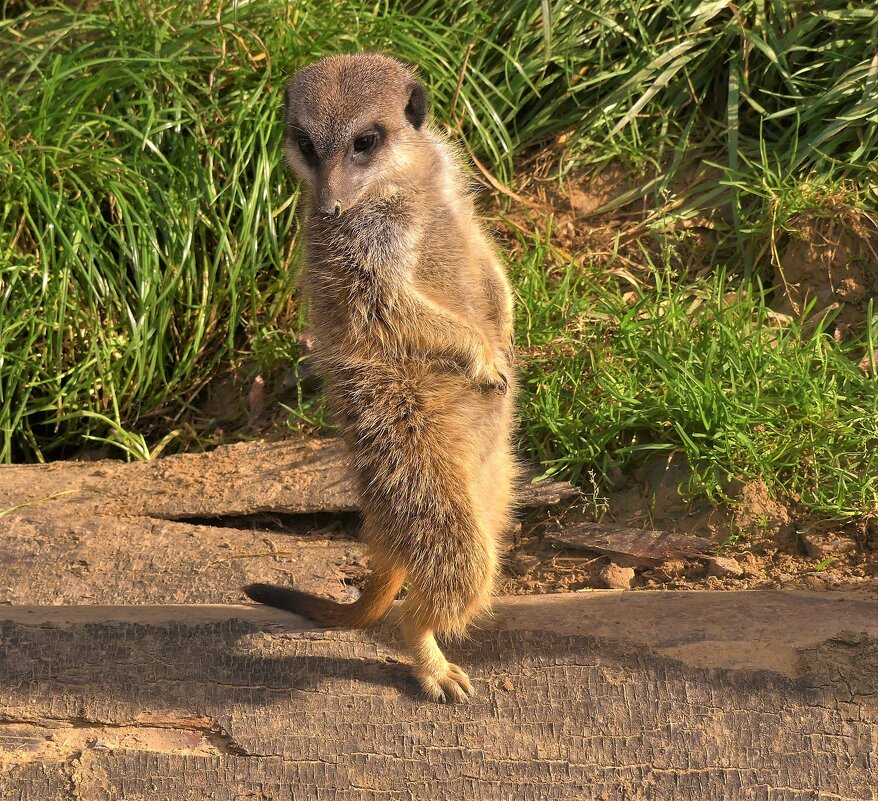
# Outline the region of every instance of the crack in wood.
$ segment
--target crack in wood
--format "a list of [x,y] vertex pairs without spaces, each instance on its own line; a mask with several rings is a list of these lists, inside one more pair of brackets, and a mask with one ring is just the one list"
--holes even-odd
[[72,764],[94,752],[112,752],[118,749],[206,756],[230,755],[251,756],[226,730],[210,717],[182,716],[152,714],[121,721],[100,720],[81,716],[58,717],[13,715],[0,713],[0,768],[32,762],[66,762]]

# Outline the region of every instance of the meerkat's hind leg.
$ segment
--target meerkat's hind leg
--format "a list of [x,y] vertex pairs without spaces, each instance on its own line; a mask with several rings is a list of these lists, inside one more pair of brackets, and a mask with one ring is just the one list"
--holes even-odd
[[448,662],[436,641],[434,631],[426,624],[413,617],[403,619],[402,632],[414,658],[414,673],[423,690],[434,700],[440,702],[463,702],[474,693],[474,688],[467,674],[458,665]]
[[[411,585],[402,606],[401,615],[402,632],[413,658],[415,675],[425,692],[433,699],[442,702],[463,702],[474,692],[473,685],[464,670],[447,660],[435,639],[436,633],[463,636],[469,622],[487,606],[492,593],[496,568],[495,550],[492,541],[482,540],[483,548],[461,549],[456,561],[449,555],[434,561],[432,572],[422,570],[410,574]],[[476,534],[471,540],[470,546],[478,542]]]

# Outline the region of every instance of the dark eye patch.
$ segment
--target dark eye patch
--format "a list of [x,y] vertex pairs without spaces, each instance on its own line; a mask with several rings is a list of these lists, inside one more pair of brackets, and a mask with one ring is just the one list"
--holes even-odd
[[370,153],[376,147],[378,140],[378,133],[375,131],[366,131],[355,138],[353,145],[353,150],[355,155]]
[[306,134],[300,133],[297,137],[297,144],[302,155],[306,162],[312,165],[316,165],[319,160],[313,142]]

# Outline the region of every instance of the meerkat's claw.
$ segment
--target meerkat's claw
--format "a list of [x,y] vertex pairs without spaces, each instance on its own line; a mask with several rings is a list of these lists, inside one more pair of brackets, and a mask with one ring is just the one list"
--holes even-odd
[[502,396],[507,394],[508,388],[508,379],[507,375],[497,368],[496,363],[484,366],[473,378],[478,387],[485,391],[490,391]]
[[497,372],[496,378],[491,378],[486,385],[486,388],[501,396],[505,396],[508,390],[508,378],[503,372]]
[[457,665],[449,662],[447,675],[453,679],[463,690],[467,696],[472,696],[475,692],[474,688],[466,672]]
[[474,688],[467,674],[458,666],[452,663],[447,663],[445,667],[425,676],[419,677],[421,685],[426,693],[434,700],[440,703],[461,703],[467,701],[468,697],[474,694]]
[[504,355],[510,364],[514,364],[516,360],[515,357],[515,337],[514,332],[510,332],[505,338],[506,344],[502,349]]

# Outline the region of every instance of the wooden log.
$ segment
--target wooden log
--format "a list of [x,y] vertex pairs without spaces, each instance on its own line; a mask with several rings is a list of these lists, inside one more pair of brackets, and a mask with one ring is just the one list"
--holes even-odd
[[23,512],[0,520],[0,604],[144,604],[241,602],[246,600],[240,588],[254,580],[292,586],[339,600],[352,600],[344,581],[366,573],[363,546],[358,542],[338,537],[339,532],[318,532],[306,521],[286,531],[206,526],[141,517],[42,515]]
[[604,593],[508,599],[500,605],[496,623],[465,644],[449,644],[448,654],[471,671],[478,694],[468,705],[445,707],[423,701],[399,658],[397,634],[391,626],[365,633],[307,630],[295,617],[260,607],[0,607],[0,797],[24,801],[162,801],[166,799],[362,801],[384,799],[659,801],[875,801],[878,747],[878,601],[865,595],[792,592],[702,593]]
[[[153,461],[126,463],[108,459],[96,462],[56,462],[44,465],[0,465],[0,518],[21,509],[80,510],[99,509],[102,514],[131,514],[173,520],[222,516],[240,516],[268,512],[294,514],[355,511],[359,504],[356,490],[348,474],[349,457],[339,439],[292,438],[284,441],[245,443],[219,447],[207,453],[170,456]],[[579,494],[576,488],[565,482],[524,483],[519,498],[522,507],[549,505]]]
[[353,511],[357,506],[356,494],[348,477],[343,452],[337,440],[296,438],[277,442],[243,443],[220,447],[205,453],[175,455],[147,462],[124,463],[113,459],[87,463],[57,461],[49,464],[0,466],[0,510],[28,504],[27,508],[80,508],[168,519],[247,515],[261,512],[310,513],[325,511]]

